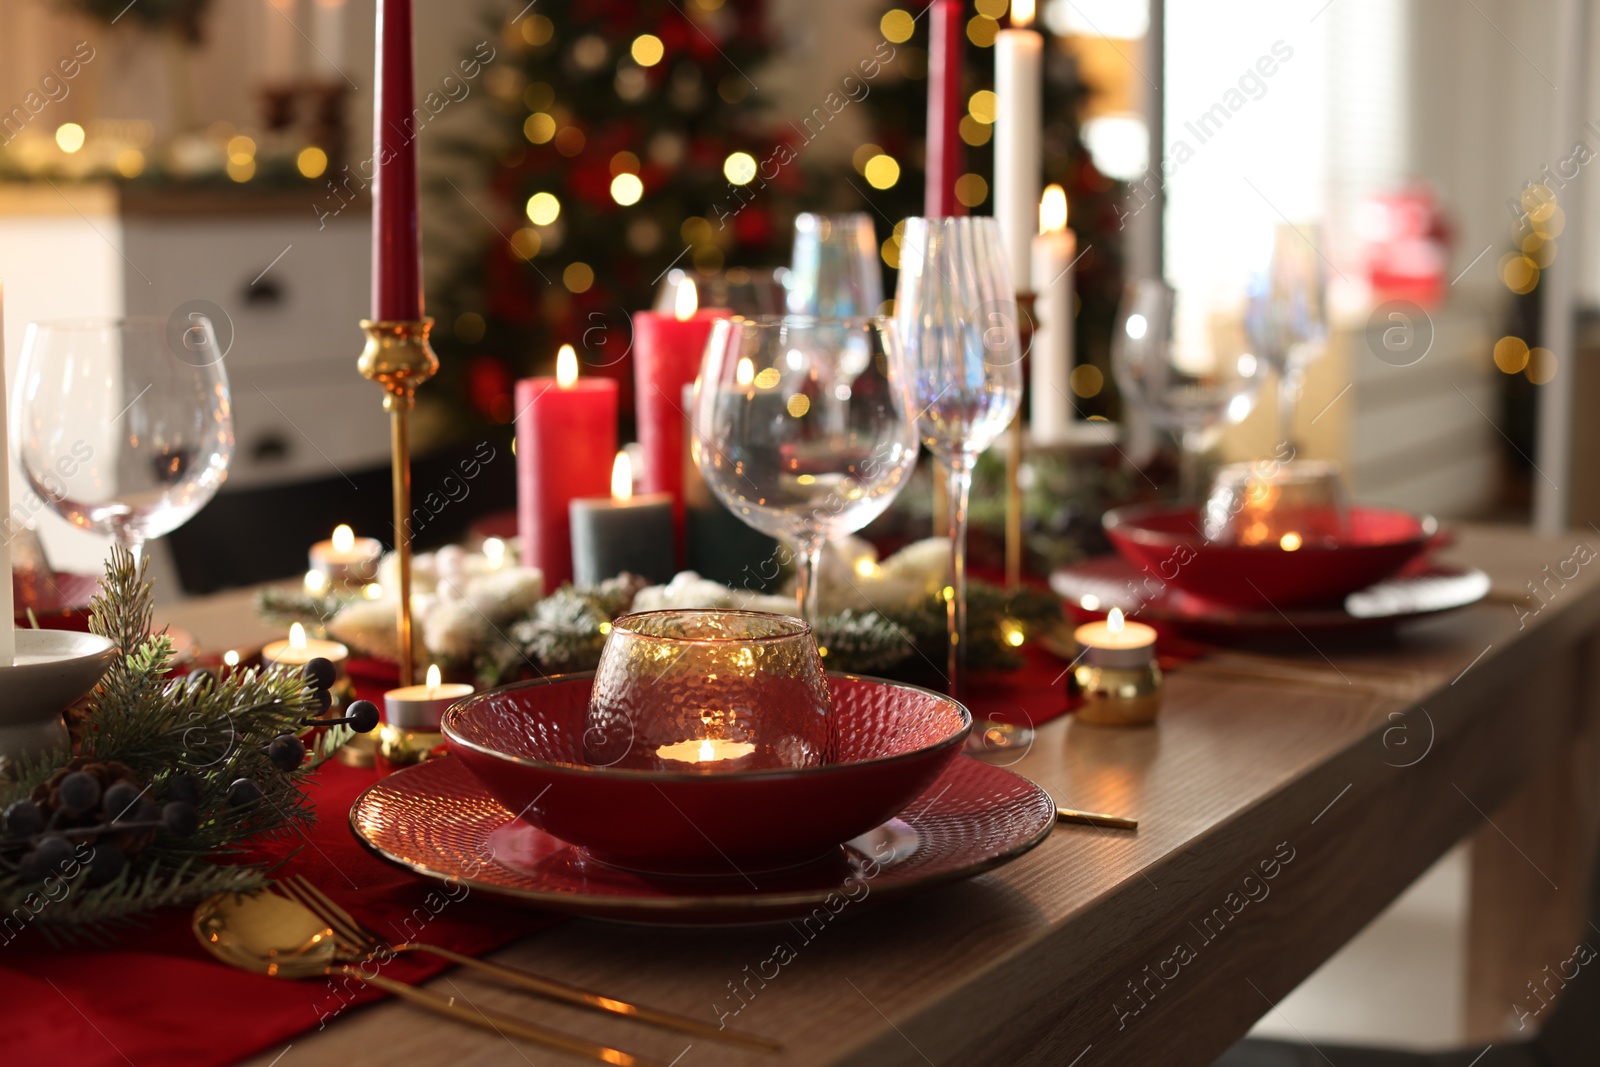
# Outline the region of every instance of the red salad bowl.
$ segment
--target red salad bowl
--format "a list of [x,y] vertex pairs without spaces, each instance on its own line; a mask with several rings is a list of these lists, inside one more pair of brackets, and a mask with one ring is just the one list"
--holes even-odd
[[845,674],[829,675],[835,761],[807,768],[705,773],[643,770],[585,764],[583,735],[594,674],[562,675],[501,688],[456,702],[444,715],[441,727],[451,749],[499,802],[528,822],[612,865],[649,873],[725,875],[794,866],[829,854],[837,846],[886,822],[923,791],[959,753],[972,724],[969,711],[952,698],[915,686]]
[[1203,510],[1193,505],[1138,505],[1107,511],[1102,522],[1112,545],[1150,581],[1168,584],[1193,596],[1229,607],[1280,608],[1333,602],[1394,575],[1425,550],[1438,530],[1434,519],[1396,510],[1371,507],[1349,507],[1347,533],[1336,541],[1308,541],[1291,550],[1277,543],[1246,545],[1208,542],[1202,533]]

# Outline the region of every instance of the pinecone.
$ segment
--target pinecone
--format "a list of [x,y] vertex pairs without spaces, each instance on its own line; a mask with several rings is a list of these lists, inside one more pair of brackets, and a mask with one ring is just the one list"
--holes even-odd
[[[73,772],[84,771],[99,781],[102,796],[110,786],[120,782],[127,782],[140,789],[144,787],[130,767],[118,761],[101,761],[79,756],[73,758],[44,782],[35,787],[30,798],[42,808],[48,825],[60,807],[59,789],[61,781]],[[136,858],[155,837],[154,829],[122,831],[105,835],[94,835],[80,839],[93,844],[102,837],[118,847],[131,859]],[[54,825],[60,829],[96,826],[104,823],[114,814],[103,811],[103,805],[96,805],[95,809],[75,815],[62,814]]]

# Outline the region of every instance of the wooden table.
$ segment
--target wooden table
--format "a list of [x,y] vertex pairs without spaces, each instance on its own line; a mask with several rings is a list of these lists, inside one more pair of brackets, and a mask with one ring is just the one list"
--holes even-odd
[[[1466,527],[1450,557],[1488,569],[1497,593],[1477,607],[1362,644],[1317,641],[1243,666],[1292,675],[1289,681],[1256,680],[1227,653],[1172,673],[1159,726],[1125,731],[1057,720],[1014,768],[1044,785],[1064,804],[1139,817],[1137,834],[1063,825],[1035,852],[993,874],[882,909],[851,905],[830,922],[727,930],[670,930],[571,920],[528,938],[496,957],[627,997],[777,1037],[783,1054],[763,1058],[509,995],[460,973],[439,978],[434,988],[677,1064],[1187,1064],[1207,1064],[1367,923],[1455,842],[1474,835],[1467,1012],[1474,1038],[1497,1039],[1543,966],[1569,958],[1579,937],[1597,826],[1595,657],[1600,628],[1600,537],[1587,533],[1547,540],[1510,528]],[[389,1003],[296,1038],[285,1067],[373,1062],[452,1065],[570,1062]],[[203,616],[180,607],[167,614],[205,635]],[[1534,581],[1545,600],[1513,605]],[[780,942],[794,950],[785,966],[770,963]],[[211,602],[212,624],[220,627],[226,601]]]

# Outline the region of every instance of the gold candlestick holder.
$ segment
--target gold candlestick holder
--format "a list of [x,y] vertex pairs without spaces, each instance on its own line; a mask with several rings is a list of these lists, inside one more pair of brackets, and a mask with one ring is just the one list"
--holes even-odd
[[[1020,587],[1024,557],[1023,534],[1023,494],[1019,478],[1024,449],[1024,415],[1021,404],[1007,434],[1005,537],[1005,580],[1008,590]],[[1034,309],[1035,297],[1034,293],[1017,293],[1018,316],[1019,363],[1027,358],[1034,330]]]
[[412,551],[409,519],[411,508],[411,485],[409,416],[414,407],[416,390],[437,372],[439,363],[427,340],[434,321],[430,317],[419,320],[360,321],[368,338],[357,365],[362,376],[381,385],[385,392],[383,403],[391,418],[392,469],[394,520],[394,542],[398,565],[398,597],[397,630],[399,654],[399,684],[406,687],[415,683],[413,649],[411,603]]

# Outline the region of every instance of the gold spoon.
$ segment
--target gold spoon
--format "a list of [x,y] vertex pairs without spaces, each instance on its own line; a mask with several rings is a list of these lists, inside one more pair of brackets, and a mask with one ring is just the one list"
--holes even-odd
[[266,891],[249,894],[221,894],[198,905],[191,926],[202,945],[224,963],[255,973],[294,979],[339,975],[351,977],[442,1015],[490,1031],[517,1036],[537,1044],[621,1067],[663,1067],[660,1063],[531,1024],[500,1013],[458,1005],[455,1000],[378,974],[367,972],[340,957],[332,930],[303,905]]

